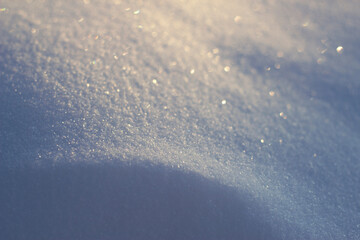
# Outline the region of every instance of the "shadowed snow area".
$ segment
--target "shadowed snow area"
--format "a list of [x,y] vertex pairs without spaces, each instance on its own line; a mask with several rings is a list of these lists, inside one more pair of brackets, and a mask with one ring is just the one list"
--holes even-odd
[[342,239],[360,239],[360,124],[360,24],[360,3],[356,1],[266,1],[164,0],[156,1],[104,0],[63,1],[41,0],[14,1],[6,0],[0,3],[0,239]]
[[252,203],[246,194],[240,194],[234,190],[202,177],[176,170],[166,169],[162,167],[104,166],[76,166],[45,169],[19,170],[6,172],[1,171],[0,194],[1,204],[0,229],[2,238],[9,239],[114,239],[229,239],[237,238],[244,239],[263,239],[268,238],[279,239],[278,230],[273,228],[258,216],[266,215],[267,210]]

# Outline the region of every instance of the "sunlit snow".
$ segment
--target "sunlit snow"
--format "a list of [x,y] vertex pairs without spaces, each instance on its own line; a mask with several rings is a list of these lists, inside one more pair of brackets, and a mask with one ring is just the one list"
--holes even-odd
[[[75,1],[31,0],[23,1],[5,0],[0,3],[0,154],[1,181],[0,200],[0,239],[53,239],[58,235],[71,239],[136,239],[320,239],[360,239],[360,125],[360,45],[360,3],[356,1],[263,1],[169,0],[149,1],[91,0]],[[70,199],[81,199],[88,186],[93,186],[104,194],[126,192],[131,200],[119,199],[116,203],[131,209],[144,198],[150,206],[161,202],[156,211],[147,214],[156,218],[159,224],[135,233],[125,229],[121,211],[115,211],[111,217],[97,216],[99,222],[93,223],[88,210],[81,210],[79,218],[83,224],[79,230],[54,219],[49,231],[43,229],[31,217],[55,219],[61,215],[65,221],[75,221],[69,209],[77,209]],[[9,218],[28,206],[20,198],[27,189],[56,198],[39,198],[50,205],[42,211],[34,210],[27,217]],[[100,209],[110,215],[115,199],[91,195],[95,201],[88,201],[89,209]],[[169,218],[192,218],[191,212],[202,230],[185,226],[178,231],[168,226]],[[141,212],[135,211],[132,224],[148,224]],[[236,211],[239,202],[250,213],[248,218]],[[194,196],[198,203],[184,211],[187,201],[194,201]],[[182,199],[168,197],[184,190]],[[129,190],[141,185],[142,195]],[[102,173],[110,179],[125,181],[121,184],[102,178]],[[82,234],[91,228],[99,236]],[[65,215],[47,214],[56,208]],[[107,200],[112,203],[98,208],[98,204]],[[179,207],[179,213],[171,216],[174,206]],[[159,187],[146,187],[153,180]],[[216,230],[215,221],[220,221],[221,230]],[[36,195],[25,200],[37,202]],[[201,212],[198,206],[206,206],[206,211]],[[111,232],[109,225],[121,232]],[[19,183],[28,182],[30,186],[24,187]],[[34,188],[32,182],[45,188]],[[244,223],[252,220],[250,229]],[[40,177],[31,171],[41,171]],[[50,193],[55,186],[57,193]],[[47,180],[52,184],[43,186]],[[61,228],[67,235],[61,235]]]

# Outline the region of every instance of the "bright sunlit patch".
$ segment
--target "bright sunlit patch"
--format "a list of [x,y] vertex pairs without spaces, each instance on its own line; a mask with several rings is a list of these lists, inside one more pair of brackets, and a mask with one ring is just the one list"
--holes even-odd
[[279,116],[286,120],[287,118],[287,117],[282,111],[281,113],[280,111]]
[[343,49],[344,51],[343,46],[338,46],[336,50],[339,54],[343,53]]
[[229,72],[230,71],[230,67],[229,66],[225,66],[224,69],[225,72]]

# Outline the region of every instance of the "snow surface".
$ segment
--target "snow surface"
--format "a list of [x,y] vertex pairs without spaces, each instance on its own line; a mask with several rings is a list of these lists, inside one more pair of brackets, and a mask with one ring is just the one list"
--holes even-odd
[[240,0],[221,1],[209,0],[152,1],[108,0],[59,1],[47,0],[4,0],[0,4],[0,239],[360,239],[360,124],[360,24],[360,5],[358,1]]

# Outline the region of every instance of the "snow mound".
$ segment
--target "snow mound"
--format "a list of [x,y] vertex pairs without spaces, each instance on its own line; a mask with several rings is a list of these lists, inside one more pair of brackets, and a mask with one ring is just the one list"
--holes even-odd
[[[157,183],[161,190],[157,194],[153,187],[146,188],[146,176],[132,182],[129,174],[124,184],[113,183],[114,188],[122,189],[126,186],[145,186],[133,200],[149,197],[151,204],[155,203],[158,196],[165,205],[169,185],[157,179],[156,175],[180,181],[178,189],[184,191],[184,201],[192,199],[192,193],[204,187],[198,181],[208,181],[196,204],[188,206],[209,231],[199,231],[192,235],[188,225],[188,236],[210,236],[214,227],[219,229],[216,239],[240,237],[234,227],[226,236],[225,225],[219,223],[217,217],[205,213],[209,208],[225,214],[226,224],[240,214],[237,210],[233,215],[226,207],[237,209],[243,199],[250,210],[240,219],[258,224],[246,237],[285,239],[356,239],[360,237],[360,185],[358,157],[360,153],[360,84],[358,80],[360,60],[359,2],[320,1],[308,4],[298,0],[284,1],[203,1],[127,1],[111,0],[58,1],[46,0],[4,1],[0,4],[0,168],[13,182],[3,184],[4,197],[0,201],[10,202],[12,189],[24,184],[23,178],[16,178],[17,173],[34,184],[39,183],[43,188],[33,189],[35,193],[51,192],[51,188],[42,185],[46,181],[64,194],[55,193],[55,199],[41,198],[39,202],[54,201],[52,205],[37,217],[45,219],[52,216],[49,212],[65,195],[75,200],[89,195],[75,193],[86,183],[71,175],[71,171],[87,179],[95,194],[101,186],[117,180],[115,173],[108,169],[120,167],[119,174],[143,173]],[[218,205],[197,211],[201,202],[216,195],[211,192],[225,195]],[[16,217],[13,224],[6,225],[5,238],[24,239],[9,230],[17,228],[16,223],[28,226]],[[151,238],[183,236],[174,229],[164,236],[157,227]],[[120,197],[106,189],[104,197],[90,197],[94,204],[109,200],[106,196]],[[161,218],[175,217],[164,208],[156,208]],[[12,195],[21,205],[21,195],[27,188],[23,187]],[[102,205],[88,214],[96,216],[99,209],[109,213],[110,209]],[[92,227],[89,222],[73,236],[63,236],[69,239]],[[70,201],[58,208],[72,209],[76,206]],[[103,235],[104,239],[113,239],[120,235],[116,231],[111,235]],[[65,166],[69,182],[60,180]],[[27,199],[32,205],[36,200],[36,195],[29,195]],[[74,184],[74,189],[61,190],[65,184]],[[30,171],[43,171],[44,179]],[[91,183],[91,177],[100,178],[97,184]],[[177,202],[170,200],[169,212]],[[61,220],[54,225],[67,228]],[[79,216],[86,217],[86,210],[80,210]],[[144,238],[142,234],[134,236],[129,233],[131,238]],[[101,178],[102,174],[109,174],[108,181]],[[187,190],[192,181],[196,188]],[[229,188],[238,193],[224,193]],[[66,213],[64,218],[71,218],[71,211]],[[42,237],[31,232],[33,238]],[[5,217],[14,213],[6,211]]]

